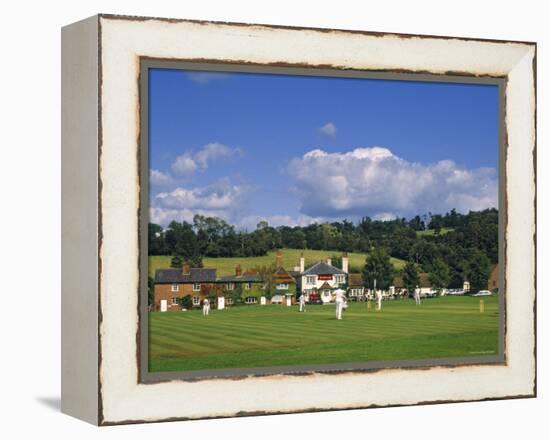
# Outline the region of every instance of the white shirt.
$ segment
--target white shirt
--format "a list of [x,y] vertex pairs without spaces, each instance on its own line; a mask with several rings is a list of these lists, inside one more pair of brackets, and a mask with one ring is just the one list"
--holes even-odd
[[342,302],[344,298],[344,291],[340,289],[337,289],[334,293],[335,297],[335,301],[338,302]]

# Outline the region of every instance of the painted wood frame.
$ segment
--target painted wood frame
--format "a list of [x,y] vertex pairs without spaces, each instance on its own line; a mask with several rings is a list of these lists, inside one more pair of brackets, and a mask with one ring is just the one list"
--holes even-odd
[[[531,43],[319,29],[102,15],[95,16],[62,29],[62,411],[97,425],[285,413],[527,397],[536,396],[536,248],[536,45]],[[500,78],[505,82],[504,133],[504,171],[500,192],[508,213],[503,231],[505,247],[505,362],[491,365],[462,365],[375,369],[367,371],[313,372],[306,374],[274,374],[198,380],[174,380],[143,384],[140,374],[140,283],[140,240],[146,239],[146,228],[140,228],[140,200],[144,189],[140,184],[140,61],[144,59],[215,63],[224,66],[250,65],[277,68],[293,67],[350,71],[458,76],[465,78]]]

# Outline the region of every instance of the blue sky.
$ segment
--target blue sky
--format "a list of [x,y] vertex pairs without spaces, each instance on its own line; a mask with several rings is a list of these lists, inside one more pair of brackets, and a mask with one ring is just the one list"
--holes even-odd
[[259,220],[266,219],[272,224],[301,224],[347,218],[354,221],[365,215],[380,219],[443,211],[453,208],[463,212],[497,205],[498,126],[498,91],[497,86],[237,73],[215,73],[151,68],[149,90],[151,197],[151,219],[162,224],[191,218],[194,213],[220,216],[242,228],[252,229]]

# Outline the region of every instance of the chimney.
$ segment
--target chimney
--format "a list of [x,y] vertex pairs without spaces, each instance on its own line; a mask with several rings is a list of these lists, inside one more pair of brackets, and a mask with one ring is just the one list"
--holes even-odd
[[342,256],[342,270],[346,273],[348,273],[349,269],[349,259],[347,254],[345,251]]
[[300,256],[300,273],[303,273],[305,269],[305,261],[303,253],[303,251]]
[[235,269],[235,275],[237,276],[241,276],[242,274],[242,270],[240,265],[237,265]]
[[185,262],[182,267],[182,274],[185,275],[189,275],[190,273],[190,264],[187,262]]
[[282,268],[283,266],[283,255],[281,251],[277,251],[276,256],[276,267],[278,268]]
[[331,258],[327,258],[327,263],[328,265],[332,265],[332,259]]

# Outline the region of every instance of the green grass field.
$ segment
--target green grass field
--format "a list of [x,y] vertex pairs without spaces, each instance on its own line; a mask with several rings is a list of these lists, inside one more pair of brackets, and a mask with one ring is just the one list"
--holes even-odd
[[384,301],[382,310],[368,309],[366,303],[351,303],[340,322],[334,319],[335,305],[308,305],[305,313],[298,312],[297,306],[290,307],[275,305],[242,306],[223,310],[212,310],[209,317],[203,317],[199,310],[184,312],[151,312],[149,323],[149,369],[153,372],[314,364],[331,363],[424,359],[463,356],[493,355],[498,353],[498,297],[485,297],[485,313],[479,312],[479,298],[465,297],[444,297],[423,300],[421,306],[415,306],[413,300]]
[[[275,251],[271,251],[266,256],[242,258],[238,257],[204,258],[203,263],[204,267],[216,268],[218,276],[233,275],[236,265],[240,264],[243,269],[251,268],[261,266],[268,266],[275,262]],[[282,249],[283,255],[284,266],[287,270],[291,270],[299,264],[300,253],[304,253],[306,267],[318,261],[340,253],[336,251],[314,250],[286,249]],[[171,256],[149,256],[149,274],[153,277],[156,269],[165,268],[169,268]],[[364,266],[367,255],[362,253],[349,253],[349,263],[351,268],[355,267],[359,268]],[[392,257],[391,260],[396,269],[400,269],[404,267],[405,261]]]
[[[435,229],[425,229],[427,230],[418,231],[416,232],[417,236],[417,237],[426,236],[434,236],[436,231]],[[440,229],[439,235],[444,235],[450,232],[454,231],[454,228],[445,227]]]

